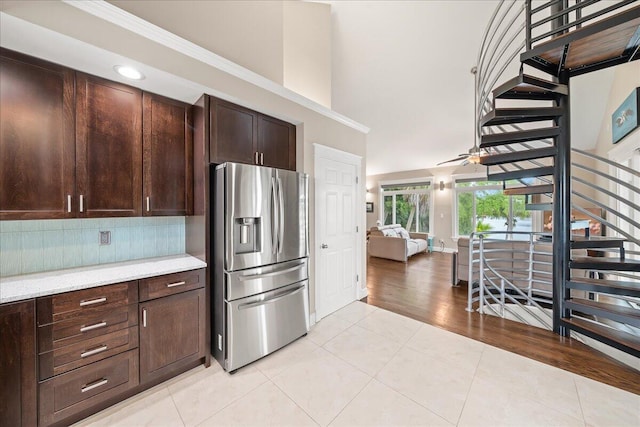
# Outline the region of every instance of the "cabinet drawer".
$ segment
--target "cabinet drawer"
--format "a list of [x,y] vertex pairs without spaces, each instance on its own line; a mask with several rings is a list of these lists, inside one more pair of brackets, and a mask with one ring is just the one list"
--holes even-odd
[[106,358],[113,355],[138,347],[138,326],[128,328],[119,330],[103,335],[89,339],[45,353],[39,354],[39,371],[41,380],[75,369]]
[[37,317],[39,326],[70,319],[81,317],[88,313],[95,312],[106,307],[110,308],[132,304],[137,302],[137,281],[127,282],[60,294],[37,299]]
[[136,349],[109,358],[61,375],[41,383],[39,389],[39,425],[48,425],[65,419],[79,412],[121,393],[138,384],[138,350]]
[[85,313],[81,316],[63,321],[38,327],[38,350],[40,354],[76,343],[81,341],[133,326],[138,324],[138,315],[137,304],[131,304],[131,305],[112,308],[104,308],[100,310]]
[[204,287],[205,283],[205,278],[204,269],[195,270],[177,273],[140,280],[139,292],[140,302],[175,294]]

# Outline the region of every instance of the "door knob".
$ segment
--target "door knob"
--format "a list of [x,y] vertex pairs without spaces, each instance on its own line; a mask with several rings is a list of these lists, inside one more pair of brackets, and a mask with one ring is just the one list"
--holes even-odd
[[328,245],[326,244],[321,244],[321,248],[324,249],[328,248]]

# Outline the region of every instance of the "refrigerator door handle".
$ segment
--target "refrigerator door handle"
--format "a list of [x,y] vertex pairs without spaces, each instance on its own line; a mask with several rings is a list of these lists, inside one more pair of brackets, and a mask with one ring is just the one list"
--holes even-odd
[[277,187],[276,180],[273,176],[271,179],[272,186],[271,184],[272,207],[271,224],[271,236],[272,250],[273,254],[276,254],[278,250],[278,228],[279,224],[278,211],[278,206]]
[[278,183],[278,189],[279,207],[280,211],[278,215],[279,220],[278,241],[278,253],[282,253],[282,243],[284,239],[284,200],[282,190],[282,182],[279,176],[277,179]]
[[250,280],[254,280],[258,278],[262,278],[271,277],[295,271],[299,269],[304,266],[304,262],[296,265],[292,267],[281,270],[277,270],[272,272],[247,275],[240,276],[236,279],[240,282]]
[[305,289],[306,285],[307,284],[303,284],[295,288],[284,293],[277,295],[272,298],[262,300],[254,302],[241,304],[238,306],[238,310],[242,310],[251,308],[275,302],[298,292]]

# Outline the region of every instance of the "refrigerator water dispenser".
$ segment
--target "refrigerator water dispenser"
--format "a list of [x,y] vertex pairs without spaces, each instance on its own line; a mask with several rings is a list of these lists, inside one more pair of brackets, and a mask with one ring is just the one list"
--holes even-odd
[[261,217],[244,217],[242,218],[236,218],[234,222],[234,232],[233,234],[235,254],[243,254],[262,251],[260,239],[261,233]]

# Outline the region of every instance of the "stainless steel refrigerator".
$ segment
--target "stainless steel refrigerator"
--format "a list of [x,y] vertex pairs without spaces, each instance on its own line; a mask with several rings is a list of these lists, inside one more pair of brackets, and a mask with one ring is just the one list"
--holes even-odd
[[215,167],[212,202],[214,269],[213,275],[212,353],[225,370],[233,371],[282,347],[307,333],[309,328],[308,285],[308,175],[296,172],[235,163],[226,163]]

